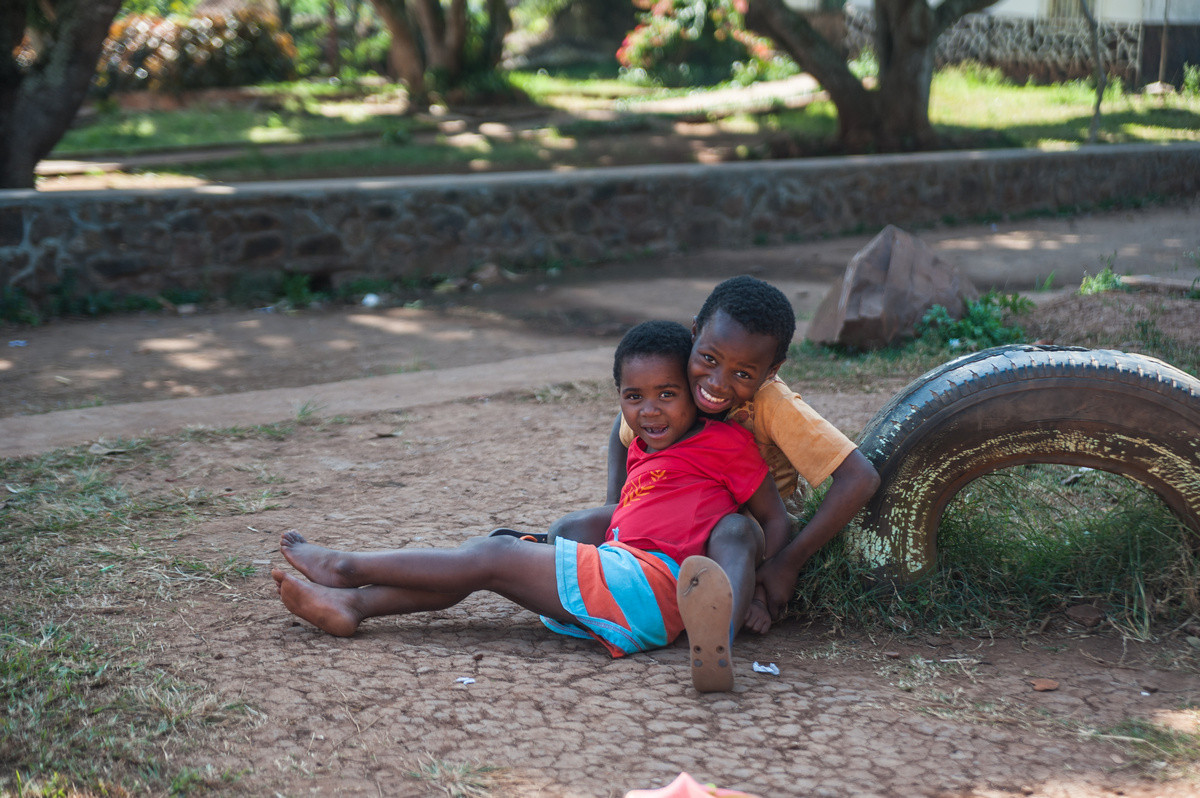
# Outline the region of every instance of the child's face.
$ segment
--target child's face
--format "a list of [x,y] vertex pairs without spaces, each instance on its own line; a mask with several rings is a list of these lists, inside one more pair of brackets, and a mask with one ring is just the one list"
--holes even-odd
[[693,347],[688,367],[691,394],[700,412],[711,415],[719,415],[750,400],[764,382],[774,376],[782,362],[774,362],[777,341],[770,335],[749,332],[725,312],[718,309],[709,319],[703,328],[697,329],[693,323]]
[[644,355],[627,358],[621,366],[620,405],[622,414],[626,422],[644,443],[648,451],[659,451],[688,436],[696,422],[697,410],[690,396],[686,374],[679,364],[669,357]]

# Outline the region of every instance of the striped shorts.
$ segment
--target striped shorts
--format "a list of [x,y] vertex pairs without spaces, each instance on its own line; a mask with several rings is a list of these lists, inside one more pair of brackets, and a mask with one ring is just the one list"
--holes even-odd
[[543,615],[542,619],[548,628],[561,634],[600,641],[614,657],[667,646],[684,630],[676,598],[676,585],[680,566],[664,554],[639,550],[614,541],[597,546],[584,545],[560,538],[555,541],[557,588],[562,606],[577,619],[577,624],[564,624]]

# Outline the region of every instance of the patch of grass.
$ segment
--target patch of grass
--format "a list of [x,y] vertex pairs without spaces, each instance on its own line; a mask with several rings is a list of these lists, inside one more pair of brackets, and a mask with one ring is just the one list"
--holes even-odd
[[810,562],[797,586],[797,611],[850,623],[887,628],[894,631],[969,634],[1023,633],[1037,628],[1069,605],[1091,603],[1105,611],[1107,627],[1135,640],[1153,639],[1156,629],[1181,622],[1200,611],[1200,566],[1192,547],[1194,534],[1155,496],[1128,479],[1101,471],[1080,471],[1071,467],[1039,464],[1001,471],[970,482],[948,506],[938,534],[938,569],[933,575],[903,590],[863,590],[872,577],[848,556],[840,538],[825,546]]
[[76,787],[97,794],[131,794],[165,791],[183,773],[170,763],[169,753],[177,749],[177,739],[201,729],[245,724],[246,708],[223,703],[216,696],[101,646],[65,626],[29,624],[7,615],[0,617],[0,699],[6,711],[0,717],[0,758],[8,771],[0,777],[0,792],[15,788],[18,795],[73,795]]
[[452,763],[436,758],[431,755],[424,755],[418,763],[418,769],[407,774],[409,778],[428,783],[452,798],[487,798],[491,793],[491,789],[494,785],[494,776],[501,770],[495,766],[467,763]]
[[1112,268],[1114,258],[1110,256],[1105,261],[1104,268],[1095,275],[1086,274],[1081,281],[1079,291],[1080,295],[1090,295],[1107,292],[1125,290],[1124,286],[1119,275],[1115,274]]
[[789,383],[845,390],[874,391],[892,389],[882,379],[912,379],[960,354],[1006,343],[1015,343],[1024,340],[1024,330],[1011,322],[1032,309],[1033,303],[1026,298],[990,292],[975,301],[968,301],[962,319],[953,319],[943,306],[938,305],[927,312],[917,329],[918,338],[899,346],[863,352],[825,346],[806,340],[791,347],[788,359],[780,370],[780,376]]
[[439,143],[416,143],[380,147],[374,143],[361,147],[333,150],[271,154],[261,150],[244,151],[224,159],[193,163],[160,164],[153,167],[157,173],[195,176],[213,180],[268,180],[315,176],[325,173],[386,175],[390,173],[424,173],[486,170],[490,168],[533,168],[546,166],[542,148],[535,142],[473,139],[467,144],[444,139]]
[[[1018,85],[1004,79],[996,71],[970,65],[946,67],[935,74],[931,87],[929,113],[935,128],[952,138],[968,134],[979,137],[992,133],[997,145],[1049,148],[1076,146],[1086,141],[1095,97],[1093,88],[1085,81],[1046,85]],[[1200,98],[1176,96],[1165,99],[1125,93],[1114,87],[1104,97],[1099,140],[1106,143],[1200,141]]]
[[122,608],[153,596],[168,601],[186,590],[226,588],[257,571],[255,567],[233,557],[214,562],[157,551],[152,544],[177,536],[201,508],[217,513],[256,511],[257,507],[239,507],[237,501],[264,502],[268,493],[246,500],[212,495],[201,489],[136,494],[121,483],[121,474],[154,465],[171,456],[162,442],[123,441],[99,446],[56,451],[40,457],[0,460],[0,542],[6,553],[0,564],[0,586],[7,598],[0,614],[0,757],[0,794],[14,789],[18,795],[155,794],[214,786],[237,777],[196,763],[181,767],[177,755],[221,728],[257,723],[258,714],[240,703],[231,703],[144,663],[145,643],[129,644],[128,623],[110,624],[79,608]]
[[1134,718],[1123,721],[1114,727],[1094,731],[1093,735],[1099,738],[1124,744],[1127,755],[1143,766],[1150,765],[1178,770],[1189,769],[1200,763],[1200,734],[1180,731],[1164,727],[1142,719]]
[[[251,105],[194,106],[180,109],[159,111],[114,111],[86,117],[65,134],[53,151],[53,157],[76,157],[114,153],[124,155],[157,151],[237,145],[262,145],[392,135],[398,130],[411,131],[415,125],[412,120],[389,115],[367,113],[354,96],[355,103],[318,103],[316,91],[329,84],[297,84],[288,93]],[[300,86],[307,96],[300,96]]]

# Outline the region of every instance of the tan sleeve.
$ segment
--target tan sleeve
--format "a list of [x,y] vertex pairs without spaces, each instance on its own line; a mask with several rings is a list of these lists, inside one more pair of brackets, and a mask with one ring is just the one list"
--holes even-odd
[[823,483],[856,447],[849,438],[819,414],[783,382],[777,380],[762,388],[755,397],[756,422],[764,436],[777,446],[804,479],[814,487]]

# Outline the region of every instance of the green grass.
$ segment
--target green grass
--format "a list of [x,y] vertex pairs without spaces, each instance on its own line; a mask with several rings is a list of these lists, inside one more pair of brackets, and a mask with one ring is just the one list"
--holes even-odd
[[958,355],[998,345],[1023,342],[1026,338],[1018,321],[1034,306],[1030,300],[1014,294],[1004,295],[991,291],[974,301],[968,301],[961,318],[953,319],[943,306],[936,305],[926,313],[916,330],[918,337],[900,346],[862,352],[850,351],[840,347],[828,347],[806,340],[791,347],[788,358],[779,375],[788,382],[844,390],[871,391],[880,379],[891,378],[912,379]]
[[[949,137],[982,136],[993,146],[1048,148],[1072,147],[1086,142],[1095,98],[1094,88],[1084,81],[1047,85],[1019,85],[1003,79],[998,72],[968,65],[939,70],[931,85],[930,118],[936,129]],[[1115,84],[1107,91],[1101,106],[1102,121],[1098,136],[1101,143],[1200,141],[1200,97],[1176,96],[1161,98],[1125,93]]]
[[1200,599],[1196,591],[1200,570],[1192,545],[1194,536],[1158,498],[1126,478],[1104,472],[1041,464],[1002,471],[970,482],[948,506],[938,534],[938,571],[902,591],[862,589],[871,577],[848,556],[839,538],[819,552],[806,568],[797,587],[796,611],[856,626],[879,627],[901,633],[930,632],[969,635],[1022,634],[1038,629],[1048,617],[1073,604],[1093,603],[1106,609],[1107,627],[1136,640],[1153,640],[1158,632],[1200,612]]
[[[222,106],[166,112],[101,112],[70,130],[51,155],[57,158],[105,153],[133,154],[150,151],[222,146],[236,148],[229,158],[202,164],[156,164],[153,171],[222,180],[271,179],[300,175],[461,171],[473,168],[505,169],[546,167],[553,161],[536,141],[475,140],[466,144],[446,138],[415,142],[413,132],[433,125],[415,118],[367,114],[358,89],[317,82],[261,87],[257,91],[271,107],[256,109]],[[930,120],[949,146],[963,148],[1000,147],[1070,148],[1085,143],[1095,97],[1086,81],[1046,86],[1017,85],[1000,77],[998,72],[968,65],[943,69],[936,74],[931,87]],[[591,67],[557,72],[510,72],[504,80],[539,106],[549,109],[615,108],[631,113],[638,101],[697,91],[650,89],[617,79],[615,68]],[[1101,142],[1200,141],[1200,96],[1180,94],[1158,99],[1126,93],[1117,86],[1108,91],[1102,109]],[[789,153],[817,155],[833,152],[838,118],[831,102],[818,102],[802,110],[780,110],[757,115],[744,114],[719,121],[724,132],[758,137],[769,132],[792,142]],[[629,120],[561,122],[543,134],[599,136],[645,130],[649,122],[633,112]],[[275,144],[362,138],[362,145],[334,152],[293,153],[276,158],[258,149]],[[742,157],[763,157],[757,148],[746,146]]]
[[230,107],[208,108],[199,107],[175,111],[113,112],[100,114],[71,129],[54,149],[52,157],[61,158],[114,153],[127,154],[176,149],[281,144],[360,137],[379,137],[412,128],[412,121],[388,116],[328,116],[310,113]]
[[[226,495],[196,487],[133,491],[125,485],[125,475],[168,466],[175,452],[168,441],[120,441],[100,447],[59,450],[39,457],[0,460],[0,547],[0,585],[6,598],[0,613],[0,758],[0,794],[32,795],[103,794],[183,794],[234,781],[240,776],[183,760],[192,742],[211,738],[223,730],[258,723],[261,716],[251,707],[230,702],[147,663],[152,639],[142,629],[136,608],[148,601],[172,603],[197,590],[223,590],[257,572],[256,566],[234,557],[211,559],[172,552],[165,547],[203,516],[235,516],[269,509],[283,493],[277,488]],[[270,439],[276,429],[230,430],[229,435]],[[122,608],[118,614],[103,615],[104,607]],[[99,612],[79,612],[81,607],[99,608]],[[176,440],[202,435],[189,432]]]
[[160,173],[196,175],[214,180],[264,180],[292,176],[332,173],[342,174],[360,170],[367,174],[416,171],[423,173],[457,170],[474,166],[481,168],[529,168],[545,164],[536,143],[522,141],[508,142],[483,140],[465,144],[436,143],[399,146],[383,146],[377,141],[361,149],[275,154],[255,150],[217,160],[200,163],[156,164],[153,170]]

